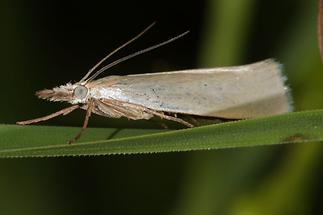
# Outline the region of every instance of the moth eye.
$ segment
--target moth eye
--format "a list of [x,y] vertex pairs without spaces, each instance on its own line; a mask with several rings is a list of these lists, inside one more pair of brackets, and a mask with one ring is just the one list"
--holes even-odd
[[86,96],[88,92],[88,89],[84,86],[77,86],[74,91],[74,96],[79,99],[84,99]]

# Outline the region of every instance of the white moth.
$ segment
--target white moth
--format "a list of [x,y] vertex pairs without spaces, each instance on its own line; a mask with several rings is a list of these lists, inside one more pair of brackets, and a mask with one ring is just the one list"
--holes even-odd
[[192,128],[190,123],[176,117],[176,113],[201,116],[234,119],[243,119],[274,115],[288,112],[292,110],[289,94],[289,89],[285,85],[286,78],[281,74],[281,65],[274,60],[270,59],[247,65],[240,66],[199,69],[120,76],[109,76],[99,79],[93,80],[100,74],[107,69],[123,61],[145,52],[149,51],[172,41],[186,34],[187,32],[164,42],[120,59],[105,66],[90,76],[98,66],[110,56],[140,36],[149,29],[151,25],[138,35],[105,57],[97,64],[78,82],[74,84],[69,83],[61,86],[36,92],[37,97],[53,101],[65,101],[73,105],[44,117],[16,123],[25,125],[47,120],[60,115],[66,115],[78,108],[86,109],[86,115],[82,129],[70,143],[78,139],[87,126],[89,117],[93,113],[106,117],[118,118],[125,117],[135,120],[144,119],[149,119],[155,116],[181,123]]

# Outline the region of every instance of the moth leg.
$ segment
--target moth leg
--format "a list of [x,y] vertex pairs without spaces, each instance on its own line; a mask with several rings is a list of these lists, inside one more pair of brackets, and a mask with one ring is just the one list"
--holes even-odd
[[195,126],[200,126],[201,124],[197,119],[191,116],[187,116],[188,117],[184,119],[191,121],[190,122]]
[[60,115],[66,115],[70,113],[80,107],[78,106],[80,105],[73,105],[73,106],[66,108],[63,109],[54,113],[50,114],[46,116],[34,119],[24,121],[20,121],[16,122],[17,124],[22,125],[32,124],[35,123],[48,120],[52,118],[56,117]]
[[168,120],[177,122],[182,124],[186,126],[191,128],[194,127],[191,123],[185,121],[185,120],[171,116],[163,114],[165,113],[159,113],[161,112],[153,111],[148,109],[144,110],[147,111],[147,112],[152,114],[156,116],[159,116],[160,118]]
[[78,134],[74,137],[75,138],[71,140],[70,139],[69,144],[71,144],[77,141],[81,136],[87,127],[89,119],[91,115],[93,108],[93,100],[90,100],[87,108],[85,119],[82,127]]
[[[149,119],[154,116],[153,115],[153,114],[146,112],[146,108],[142,107],[143,106],[113,100],[109,100],[105,99],[106,100],[99,100],[98,103],[98,107],[102,112],[109,113],[110,116],[115,118],[118,117],[118,118],[122,116],[126,117],[129,119],[135,120],[142,119]],[[113,112],[117,114],[116,116],[111,115]]]

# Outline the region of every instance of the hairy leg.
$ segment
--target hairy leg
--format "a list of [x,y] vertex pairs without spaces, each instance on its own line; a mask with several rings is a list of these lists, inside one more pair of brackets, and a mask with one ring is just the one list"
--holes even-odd
[[63,109],[54,113],[47,115],[43,117],[38,118],[29,120],[16,122],[17,124],[22,125],[32,124],[35,123],[48,120],[52,118],[56,117],[60,115],[66,115],[79,108],[79,105],[73,105],[73,106],[66,108]]
[[194,127],[192,124],[187,122],[182,119],[167,115],[166,114],[155,111],[148,109],[145,110],[145,111],[152,114],[156,116],[159,116],[160,118],[168,120],[177,122],[182,124],[186,126],[191,128]]
[[90,100],[88,104],[85,118],[83,125],[81,129],[78,134],[74,137],[75,138],[71,140],[70,139],[69,144],[71,144],[77,141],[81,136],[87,127],[89,119],[91,115],[93,108],[93,100]]
[[122,116],[127,117],[127,118],[135,120],[140,119],[150,119],[153,115],[161,117],[162,119],[166,119],[168,120],[177,122],[182,124],[188,127],[194,127],[192,124],[185,121],[181,119],[176,117],[176,113],[175,116],[173,116],[167,115],[161,112],[155,111],[147,108],[143,106],[124,102],[122,102],[114,100],[110,100],[106,99],[106,100],[100,102],[119,112],[121,117]]

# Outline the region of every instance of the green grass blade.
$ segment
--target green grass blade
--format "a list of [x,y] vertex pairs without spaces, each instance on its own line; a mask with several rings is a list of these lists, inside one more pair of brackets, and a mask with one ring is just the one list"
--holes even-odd
[[68,145],[67,142],[78,130],[78,128],[35,126],[0,125],[0,157],[39,157],[62,156],[95,155],[149,153],[215,149],[264,145],[269,145],[285,143],[319,141],[323,141],[323,109],[314,111],[296,112],[278,116],[248,120],[244,120],[213,125],[204,126],[191,129],[185,129],[173,131],[169,131],[137,129],[117,129],[89,128],[84,136],[86,136],[75,144]]

